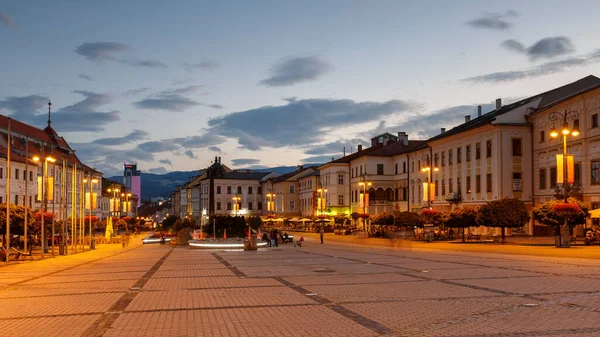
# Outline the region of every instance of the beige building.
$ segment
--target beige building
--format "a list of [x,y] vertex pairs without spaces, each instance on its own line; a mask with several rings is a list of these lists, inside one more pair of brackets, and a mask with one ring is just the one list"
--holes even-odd
[[319,184],[319,174],[318,170],[315,170],[309,174],[298,179],[299,189],[300,216],[304,217],[309,217],[317,215],[317,197],[318,199],[317,192]]
[[299,165],[296,170],[292,172],[267,179],[263,181],[262,185],[266,193],[263,197],[263,203],[267,206],[270,200],[274,208],[271,212],[265,208],[262,215],[274,214],[278,217],[297,217],[301,215],[300,190],[300,179],[312,175],[319,171],[314,167],[305,168]]

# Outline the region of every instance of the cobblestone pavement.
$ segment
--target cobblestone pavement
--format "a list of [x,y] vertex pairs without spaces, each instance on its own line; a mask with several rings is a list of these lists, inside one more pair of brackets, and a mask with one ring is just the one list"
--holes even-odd
[[207,251],[160,245],[141,246],[134,244],[128,249],[115,248],[34,262],[0,267],[0,336],[347,336],[600,336],[600,260],[587,259],[412,249],[376,249],[372,247],[353,247],[332,243],[320,244],[310,237],[300,249],[288,244],[255,252],[231,251]]

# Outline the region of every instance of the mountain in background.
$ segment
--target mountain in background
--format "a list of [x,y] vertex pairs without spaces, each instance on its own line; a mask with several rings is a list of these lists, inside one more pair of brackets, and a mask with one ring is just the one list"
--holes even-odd
[[[177,171],[161,174],[141,173],[142,193],[142,197],[144,201],[159,197],[169,198],[174,190],[176,186],[186,183],[190,178],[199,174],[200,170],[195,170],[193,171]],[[258,169],[254,169],[251,171],[262,172],[276,172],[282,174],[292,172],[298,168],[295,166],[279,166],[281,167]],[[124,178],[121,176],[113,176],[108,179],[121,183]],[[305,167],[316,166],[312,164],[310,165],[305,165]]]

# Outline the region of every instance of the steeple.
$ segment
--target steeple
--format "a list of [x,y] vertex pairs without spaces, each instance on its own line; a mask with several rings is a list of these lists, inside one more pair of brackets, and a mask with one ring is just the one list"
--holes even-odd
[[48,106],[48,127],[51,127],[51,106],[52,104],[50,100],[49,99]]

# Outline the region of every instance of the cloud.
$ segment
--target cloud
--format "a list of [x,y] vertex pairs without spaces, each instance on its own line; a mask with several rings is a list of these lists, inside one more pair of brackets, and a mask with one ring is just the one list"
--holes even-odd
[[104,138],[94,140],[93,143],[103,145],[121,145],[145,139],[148,139],[149,133],[145,131],[136,129],[132,132],[124,137]]
[[12,21],[11,17],[6,14],[2,12],[0,12],[0,23],[10,28],[17,28],[17,26],[13,20]]
[[172,164],[170,160],[168,159],[162,159],[158,161],[161,163],[167,165],[172,166]]
[[472,20],[467,22],[466,24],[472,27],[476,28],[496,30],[506,30],[512,27],[512,23],[508,22],[506,19],[519,16],[519,14],[513,10],[509,10],[504,13],[496,13],[492,12],[490,13],[486,13],[481,17]]
[[156,174],[164,174],[168,172],[165,167],[155,167],[157,168],[152,168],[148,170],[149,173]]
[[107,146],[91,142],[89,143],[70,143],[69,145],[75,150],[78,157],[81,160],[87,165],[100,170],[105,176],[109,176],[122,174],[122,163],[126,161],[145,161],[150,162],[154,160],[154,154],[141,150],[136,147],[129,149],[116,149],[111,146]]
[[222,151],[219,147],[215,146],[209,146],[208,149],[209,151],[218,152],[222,152]]
[[497,72],[462,79],[461,81],[475,84],[484,83],[496,83],[509,82],[523,79],[543,76],[562,72],[572,68],[585,66],[595,64],[600,62],[600,50],[597,50],[596,52],[584,55],[572,57],[557,61],[546,62],[537,66],[521,70]]
[[270,72],[271,76],[259,82],[259,84],[270,86],[290,86],[300,82],[313,81],[330,72],[333,68],[330,64],[315,56],[308,56],[306,57],[290,57],[279,60],[276,64],[271,67]]
[[505,41],[500,45],[509,50],[528,55],[531,61],[534,61],[541,58],[552,58],[574,52],[575,48],[569,38],[564,36],[560,36],[556,37],[549,37],[541,39],[528,48],[518,41],[510,39]]
[[415,104],[397,100],[393,100],[385,102],[357,102],[346,99],[304,99],[289,101],[286,105],[276,106],[267,106],[249,110],[232,113],[208,120],[209,127],[207,132],[230,138],[236,138],[241,147],[250,150],[258,150],[264,147],[299,146],[317,144],[324,141],[324,131],[328,128],[337,128],[374,121],[378,121],[395,113],[405,112],[415,107]]
[[[220,144],[227,140],[223,137],[210,133],[206,133],[199,136],[194,136],[175,138],[165,139],[158,141],[151,141],[139,144],[136,148],[149,153],[172,152],[194,149],[199,149]],[[185,154],[189,156],[186,152]]]
[[133,103],[137,108],[156,110],[161,110],[175,112],[181,112],[196,106],[203,106],[210,107],[214,109],[222,109],[223,106],[216,104],[207,104],[198,102],[183,95],[185,94],[189,94],[197,91],[206,86],[202,85],[194,85],[186,87],[161,91],[154,95]]
[[197,63],[184,63],[183,66],[186,70],[186,71],[201,70],[213,70],[221,67],[223,65],[218,62],[211,60],[207,60]]
[[[78,94],[85,96],[83,100],[76,103],[59,109],[51,114],[52,127],[57,131],[68,132],[95,132],[104,131],[106,125],[120,120],[119,111],[99,112],[98,108],[111,102],[111,98],[107,95],[87,91],[77,90],[72,92]],[[4,101],[0,101],[0,108],[9,112],[14,118],[26,123],[42,128],[47,124],[47,105],[49,98],[37,95],[31,95],[20,97],[7,97]]]
[[160,61],[154,60],[127,59],[115,56],[115,54],[120,54],[129,50],[129,46],[125,44],[114,42],[86,42],[76,47],[75,52],[90,61],[95,62],[100,64],[106,62],[115,62],[135,66],[155,68],[166,68],[166,65]]
[[189,150],[185,150],[187,151],[184,151],[184,154],[191,159],[195,159],[195,155],[193,151]]
[[123,94],[123,96],[136,96],[141,94],[150,90],[150,88],[146,87],[143,87],[139,88],[126,90]]
[[[345,147],[346,154],[356,151],[356,148],[358,144],[364,145],[368,144],[365,140],[356,138],[352,139],[347,139],[339,140],[332,142],[317,145],[304,152],[305,154],[314,155],[326,155],[337,154],[335,155],[343,154],[344,149]],[[370,137],[381,133],[370,133],[369,135]]]
[[321,156],[315,156],[304,158],[300,161],[304,164],[323,164],[332,161],[332,158],[340,158],[341,156],[342,155],[337,156],[327,155],[323,155]]
[[255,165],[260,163],[260,160],[256,159],[234,159],[232,160],[231,161],[233,166],[240,166],[251,165]]
[[81,79],[88,81],[93,81],[93,78],[91,76],[84,74],[78,74],[78,77]]

